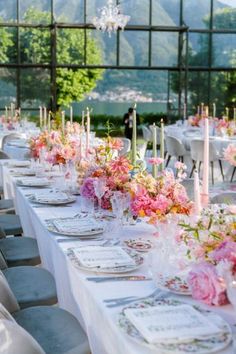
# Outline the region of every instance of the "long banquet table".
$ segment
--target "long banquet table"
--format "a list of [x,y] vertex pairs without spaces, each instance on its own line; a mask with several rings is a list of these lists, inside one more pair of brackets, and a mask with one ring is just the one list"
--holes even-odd
[[[56,217],[63,217],[76,215],[80,210],[80,198],[78,197],[76,202],[66,207],[60,207],[46,206],[39,207],[29,202],[28,197],[29,193],[37,192],[40,189],[25,188],[17,186],[15,182],[15,177],[11,176],[9,168],[2,163],[3,173],[3,179],[6,196],[15,197],[16,209],[20,216],[24,231],[25,236],[30,236],[36,238],[38,243],[42,262],[42,266],[49,270],[55,277],[57,287],[59,306],[68,310],[76,316],[84,328],[88,335],[92,353],[95,354],[120,354],[125,352],[131,354],[162,354],[154,351],[145,346],[141,346],[131,339],[121,330],[117,324],[117,317],[123,307],[107,308],[102,300],[109,298],[114,298],[128,296],[147,296],[155,290],[155,285],[153,281],[124,281],[104,283],[97,284],[89,281],[85,278],[96,275],[78,269],[71,263],[66,254],[66,250],[71,247],[76,247],[85,241],[73,241],[61,242],[58,240],[67,238],[60,235],[56,235],[48,231],[44,223],[45,219]],[[105,234],[103,238],[120,238],[121,242],[127,238],[143,238],[154,239],[153,233],[155,230],[152,226],[140,221],[135,225],[125,225],[121,231],[113,231],[112,234]],[[231,305],[210,309],[216,311],[233,326],[236,322],[236,318]],[[131,274],[139,274],[148,275],[148,260],[146,259],[143,266]],[[220,354],[233,354],[234,350],[231,344],[225,350],[220,352]],[[173,297],[182,299],[187,302],[194,303],[194,301],[189,297],[175,295]]]

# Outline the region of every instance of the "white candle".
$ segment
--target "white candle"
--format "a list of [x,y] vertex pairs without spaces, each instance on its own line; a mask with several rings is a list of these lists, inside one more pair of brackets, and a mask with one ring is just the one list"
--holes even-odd
[[[164,161],[164,123],[162,118],[161,120],[161,124],[160,139],[160,156]],[[160,166],[160,170],[163,171],[164,167],[164,163],[163,162]]]
[[205,120],[204,140],[204,155],[203,160],[203,182],[202,193],[204,196],[208,196],[209,192],[209,121],[207,117]]
[[[154,123],[152,127],[153,135],[153,158],[156,158],[157,156],[157,131],[155,123]],[[155,164],[153,164],[152,169],[153,177],[156,178],[157,178],[157,165]]]
[[200,111],[201,116],[203,116],[204,110],[204,103],[201,103],[201,113]]
[[81,131],[80,136],[80,159],[84,158],[83,157],[83,134]]
[[62,111],[61,114],[61,120],[62,132],[64,135],[65,129],[65,111]]
[[10,105],[11,115],[12,120],[14,116],[14,108],[15,106],[12,102]]
[[85,113],[86,112],[82,111],[82,131],[84,131],[84,121]]
[[216,105],[217,104],[213,103],[213,118],[217,117],[216,116]]
[[201,210],[201,205],[200,194],[200,190],[199,177],[198,172],[196,169],[194,172],[194,206],[195,212],[198,216],[200,214]]
[[185,121],[187,117],[187,110],[186,103],[184,103],[183,113],[183,117]]
[[89,109],[87,106],[87,115],[86,113],[87,121],[86,137],[86,156],[88,156],[88,153],[90,145],[90,116]]
[[21,108],[19,106],[18,111],[18,115],[20,121],[21,118]]
[[205,116],[208,117],[209,117],[209,109],[207,105],[205,108]]
[[133,166],[136,166],[137,150],[137,130],[136,113],[136,105],[135,103],[133,110],[133,116],[132,129],[133,127],[132,134],[132,162]]
[[44,112],[44,129],[46,129],[47,125],[47,108],[45,107],[43,108]]
[[234,115],[234,120],[236,120],[236,108],[233,109]]
[[70,106],[70,122],[72,125],[73,121],[73,108],[74,107]]
[[43,113],[42,108],[43,107],[39,106],[39,117],[40,129],[42,129],[43,119]]
[[226,116],[228,120],[229,117],[229,108],[227,106],[225,110],[226,112]]
[[197,109],[197,115],[200,115],[200,108],[198,104]]
[[50,133],[51,129],[51,116],[49,111],[48,118],[48,130]]
[[9,107],[5,106],[5,112],[6,120],[8,117],[8,108]]

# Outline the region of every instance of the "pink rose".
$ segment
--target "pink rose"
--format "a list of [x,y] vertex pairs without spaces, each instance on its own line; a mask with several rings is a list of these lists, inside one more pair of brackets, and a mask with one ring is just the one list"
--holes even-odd
[[192,297],[197,300],[199,300],[209,305],[222,305],[228,302],[226,294],[226,287],[223,279],[218,276],[216,270],[216,268],[212,264],[205,262],[194,265],[187,279],[189,287],[192,293]]
[[155,157],[157,158],[151,157],[153,158],[149,158],[148,162],[152,165],[156,165],[158,166],[164,162],[164,159],[163,158]]
[[217,262],[221,261],[222,260],[226,260],[233,263],[236,267],[236,243],[231,241],[227,241],[229,242],[225,242],[221,243],[219,247],[212,252],[210,254],[210,258]]
[[83,197],[91,199],[95,198],[95,194],[93,182],[94,182],[94,179],[89,177],[85,179],[83,185],[81,187],[80,192]]

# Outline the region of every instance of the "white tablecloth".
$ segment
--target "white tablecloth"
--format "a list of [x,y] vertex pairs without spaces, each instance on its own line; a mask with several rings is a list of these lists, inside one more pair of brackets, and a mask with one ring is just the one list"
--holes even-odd
[[[80,209],[80,200],[78,197],[77,202],[68,207],[44,207],[40,208],[36,207],[28,201],[27,196],[33,190],[19,187],[14,184],[14,178],[10,177],[7,167],[4,167],[4,180],[6,175],[12,185],[16,199],[16,207],[21,219],[25,235],[37,238],[39,248],[43,266],[51,272],[54,276],[56,281],[59,303],[60,306],[68,310],[76,316],[87,332],[91,348],[92,354],[122,354],[125,352],[131,354],[162,354],[137,344],[121,331],[117,324],[117,316],[122,307],[111,309],[107,308],[103,303],[103,299],[127,296],[145,296],[151,293],[155,288],[153,281],[133,282],[117,282],[103,283],[99,284],[90,282],[86,279],[89,276],[93,276],[92,273],[85,272],[74,267],[65,254],[67,248],[79,245],[80,241],[60,242],[56,242],[64,236],[57,236],[47,230],[43,223],[45,219],[64,216],[63,217],[75,215]],[[124,227],[120,232],[104,235],[104,237],[120,237],[120,241],[126,238],[139,238],[139,237],[151,239],[154,231],[154,227],[141,221],[134,226],[129,225]],[[230,305],[211,309],[218,312],[231,324],[236,322],[235,316]],[[134,273],[139,274],[148,274],[148,267],[146,261],[143,266]],[[232,346],[219,353],[221,354],[233,354]],[[182,297],[185,301],[193,302],[190,297]],[[4,186],[8,185],[4,182]]]

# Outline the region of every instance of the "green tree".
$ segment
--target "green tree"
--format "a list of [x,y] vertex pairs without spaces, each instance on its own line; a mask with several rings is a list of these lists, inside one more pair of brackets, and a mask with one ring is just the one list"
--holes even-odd
[[[98,80],[102,78],[103,71],[98,69],[86,69],[64,68],[58,68],[56,74],[57,105],[68,105],[72,102],[82,100],[89,92],[95,88]],[[20,55],[22,63],[43,64],[50,64],[52,58],[51,47],[51,33],[50,29],[44,28],[22,28],[20,34]],[[58,64],[73,64],[82,65],[84,62],[84,31],[79,29],[57,29],[56,34],[56,60]],[[32,70],[25,70],[23,79],[21,83],[23,100],[35,100],[40,93],[41,100],[48,101],[48,92],[45,88],[49,85],[49,70],[36,69]],[[99,64],[101,61],[101,53],[95,41],[91,36],[91,33],[87,32],[87,41],[86,50],[87,64]],[[24,23],[37,23],[40,17],[40,24],[50,24],[50,13],[38,10],[32,7],[27,10],[24,16]]]

